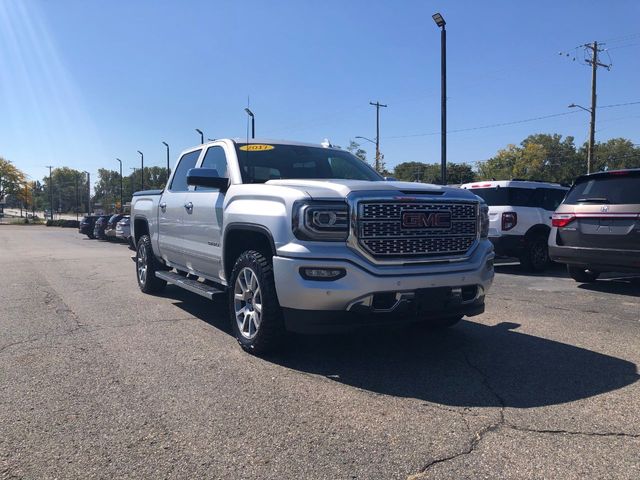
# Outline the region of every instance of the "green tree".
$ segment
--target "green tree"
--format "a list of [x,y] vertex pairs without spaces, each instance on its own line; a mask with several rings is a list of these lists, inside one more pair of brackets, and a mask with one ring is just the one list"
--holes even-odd
[[[435,184],[439,184],[441,179],[441,169],[440,164],[429,164],[421,162],[404,162],[399,164],[395,167],[393,176],[400,180],[409,181],[415,181]],[[467,183],[475,180],[476,176],[470,164],[462,163],[447,163],[447,178],[449,184],[456,184]]]
[[[51,178],[51,183],[48,175],[43,178],[42,185],[41,203],[44,208],[48,209],[52,207],[54,211],[63,213],[74,212],[77,206],[79,212],[86,211],[86,194],[84,194],[86,186],[85,178],[83,173],[77,170],[66,167],[52,169]],[[50,204],[53,199],[53,205]]]
[[535,134],[529,136],[521,142],[520,146],[510,144],[504,149],[499,150],[496,155],[487,161],[478,163],[477,168],[480,179],[488,179],[505,180],[515,178],[565,183],[570,182],[578,175],[582,173],[580,157],[576,150],[573,137],[569,136],[564,138],[559,134]]
[[26,180],[26,175],[9,161],[2,157],[0,157],[0,202],[5,199],[6,195],[19,193],[23,187]]
[[[602,143],[596,143],[594,151],[594,161],[592,167],[593,172],[605,170],[610,170],[630,168],[640,168],[640,148],[636,147],[630,140],[622,138],[614,138]],[[580,149],[578,155],[580,161],[586,168],[587,148],[586,142]]]
[[360,144],[354,140],[350,140],[349,145],[347,148],[347,152],[348,151],[366,163],[367,163],[367,159],[366,158],[367,152],[363,149],[362,149]]

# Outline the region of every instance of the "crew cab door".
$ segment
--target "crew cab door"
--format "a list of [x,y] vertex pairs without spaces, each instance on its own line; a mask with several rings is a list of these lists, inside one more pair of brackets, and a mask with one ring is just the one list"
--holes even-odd
[[[186,264],[189,271],[195,274],[201,274],[214,279],[222,279],[222,236],[224,194],[217,189],[208,187],[195,186],[187,194],[185,200],[188,207],[185,211],[184,222],[184,240]],[[223,144],[215,144],[208,147],[198,167],[217,170],[219,177],[229,177],[226,151]]]
[[186,153],[181,157],[175,169],[169,184],[162,194],[158,207],[158,244],[160,256],[166,261],[173,265],[184,267],[185,263],[184,229],[185,200],[188,190],[186,177],[188,170],[195,166],[201,153],[201,148]]

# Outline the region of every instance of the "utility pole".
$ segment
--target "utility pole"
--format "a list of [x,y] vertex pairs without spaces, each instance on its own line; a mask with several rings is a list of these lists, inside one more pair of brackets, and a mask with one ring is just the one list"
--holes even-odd
[[591,173],[591,168],[593,164],[595,147],[595,133],[596,111],[597,96],[596,94],[597,72],[597,67],[600,66],[608,69],[609,70],[611,66],[606,64],[600,63],[598,59],[598,53],[602,51],[599,47],[597,40],[592,43],[584,46],[591,51],[591,60],[585,61],[592,66],[591,88],[590,126],[587,165],[587,174]]
[[380,107],[387,107],[387,105],[381,104],[380,105],[379,101],[374,102],[370,102],[370,106],[371,105],[376,107],[376,134],[375,141],[376,145],[375,164],[375,170],[380,173],[381,168],[380,155],[379,143],[380,137],[379,133],[380,119]]
[[49,194],[50,200],[50,218],[53,222],[53,204],[52,175],[52,170],[53,166],[45,166],[50,169],[49,170]]

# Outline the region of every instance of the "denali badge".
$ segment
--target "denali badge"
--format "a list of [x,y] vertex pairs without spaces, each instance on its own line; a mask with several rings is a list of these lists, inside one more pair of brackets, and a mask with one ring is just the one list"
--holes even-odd
[[402,228],[436,228],[451,229],[451,211],[406,211],[402,213]]

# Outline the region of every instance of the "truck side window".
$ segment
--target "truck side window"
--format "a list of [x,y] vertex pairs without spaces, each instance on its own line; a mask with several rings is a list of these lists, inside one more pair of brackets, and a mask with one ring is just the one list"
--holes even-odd
[[199,157],[201,150],[197,150],[184,154],[181,158],[175,171],[169,190],[173,192],[179,192],[188,191],[188,188],[186,176],[189,169],[194,168]]
[[[228,178],[228,172],[227,161],[224,149],[220,146],[213,146],[208,149],[202,163],[201,168],[209,168],[217,171],[219,177]],[[217,190],[213,188],[197,186],[196,191],[210,191]]]

